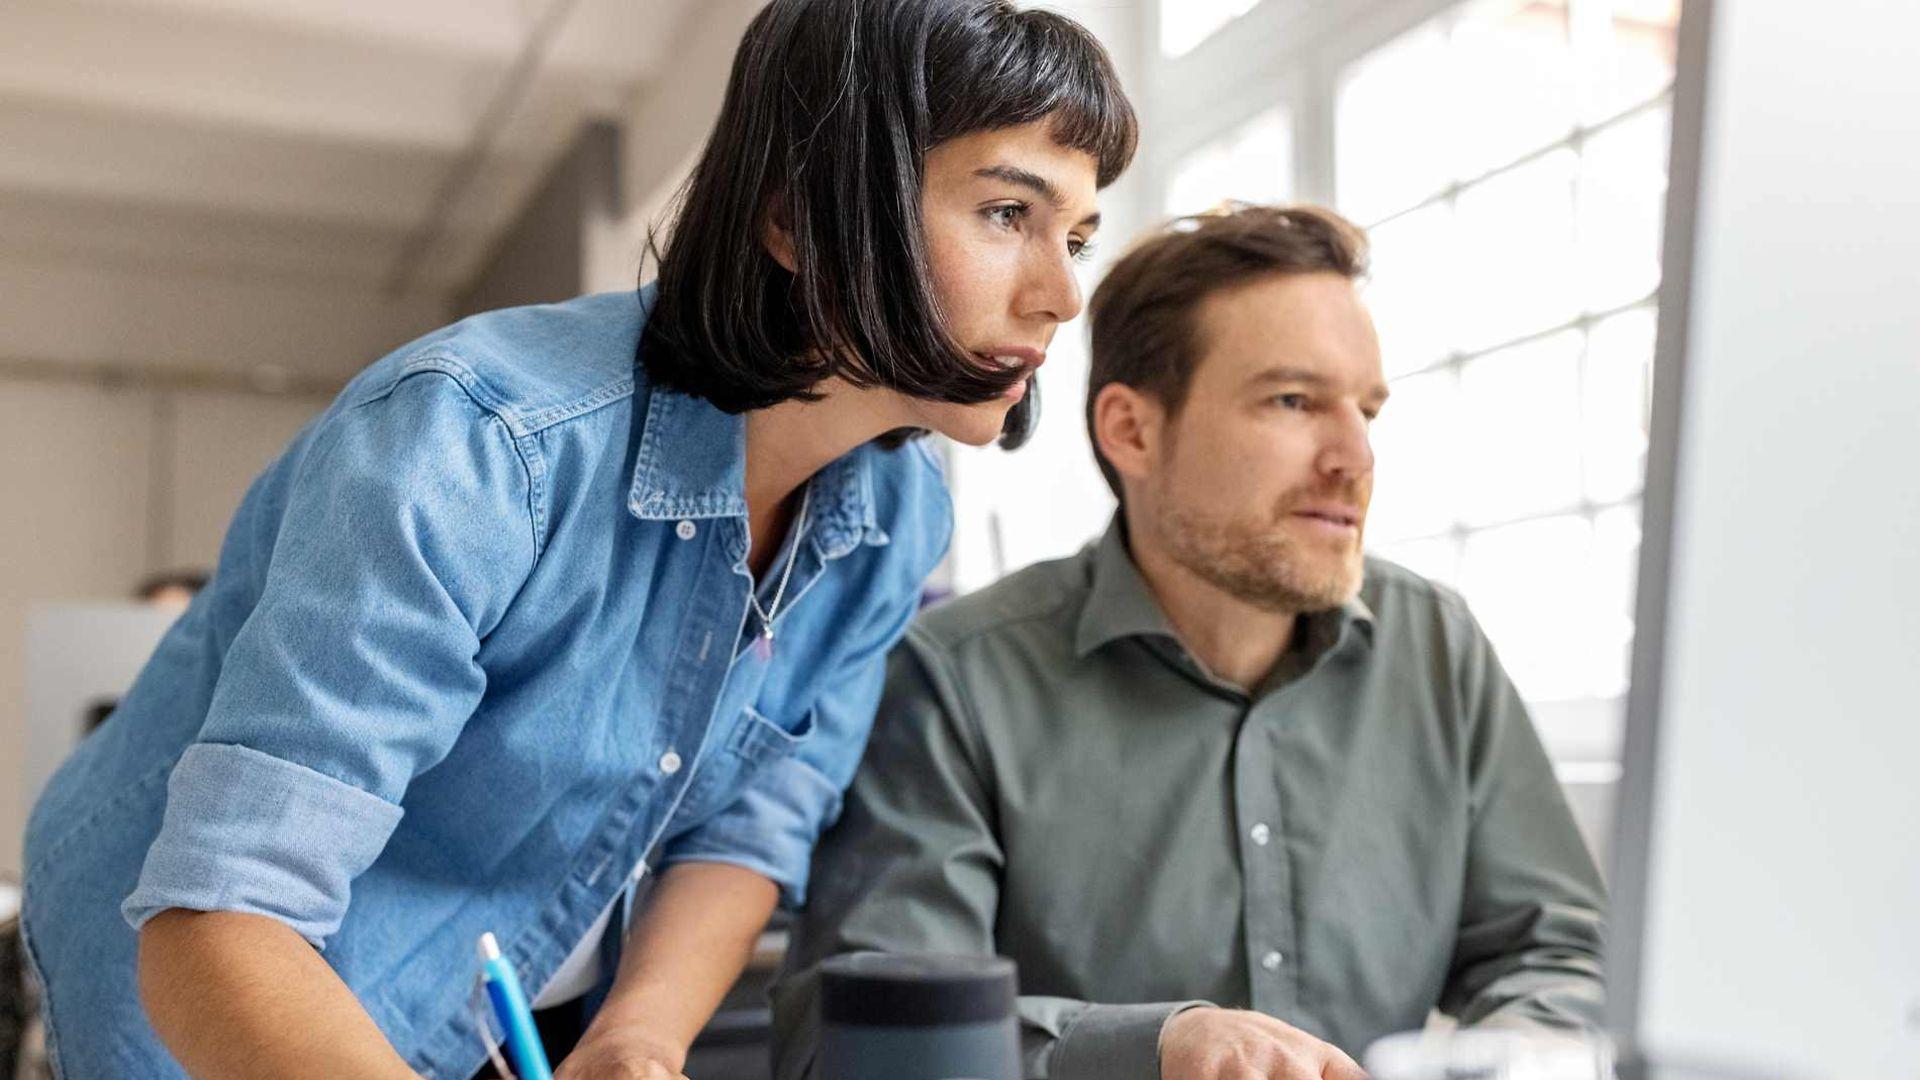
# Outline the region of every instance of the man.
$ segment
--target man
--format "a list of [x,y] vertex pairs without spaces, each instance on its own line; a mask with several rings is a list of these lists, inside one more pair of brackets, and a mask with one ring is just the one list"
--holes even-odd
[[879,718],[841,820],[815,854],[815,892],[774,999],[780,1075],[798,1077],[812,1069],[814,965],[831,954],[862,949],[1001,954],[1019,962],[1026,1075],[1071,1080],[1360,1077],[1354,1056],[1379,1035],[1420,1027],[1435,1007],[1468,1024],[1571,1029],[1599,1021],[1603,889],[1522,703],[1457,595],[1361,552],[1373,471],[1368,427],[1387,398],[1376,335],[1356,289],[1366,245],[1357,229],[1324,210],[1250,208],[1182,223],[1125,256],[1094,295],[1088,423],[1101,467],[1122,505],[1107,536],[1075,557],[1038,565],[922,617],[893,656]]

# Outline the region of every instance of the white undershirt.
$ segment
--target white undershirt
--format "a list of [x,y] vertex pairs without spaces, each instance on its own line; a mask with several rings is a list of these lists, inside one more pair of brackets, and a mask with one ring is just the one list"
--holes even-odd
[[[543,1009],[568,1002],[585,995],[597,983],[599,975],[598,955],[605,935],[621,902],[624,890],[610,901],[533,1000],[532,1009]],[[644,859],[634,868],[629,878],[629,887],[637,889],[647,870],[647,864]]]

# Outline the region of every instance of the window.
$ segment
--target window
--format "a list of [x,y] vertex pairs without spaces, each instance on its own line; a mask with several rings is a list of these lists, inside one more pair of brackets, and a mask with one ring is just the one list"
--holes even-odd
[[1227,24],[1249,12],[1260,0],[1160,0],[1158,7],[1161,56],[1172,58],[1184,55]]
[[1676,4],[1669,0],[1476,0],[1441,15],[1358,58],[1338,76],[1334,109],[1335,205],[1372,231],[1376,249],[1369,292],[1395,397],[1375,429],[1379,477],[1369,535],[1376,551],[1464,591],[1524,696],[1534,703],[1617,700],[1625,691],[1638,541],[1639,493],[1645,456]]
[[[1227,200],[1326,202],[1369,229],[1375,254],[1368,290],[1394,398],[1373,431],[1380,472],[1368,533],[1373,550],[1465,592],[1531,707],[1550,749],[1572,776],[1616,754],[1630,637],[1666,177],[1667,132],[1678,0],[1161,0],[1131,8],[1144,49],[1110,37],[1116,57],[1137,56],[1146,68],[1129,79],[1144,126],[1140,160],[1111,198],[1100,263],[1087,269],[1088,287],[1153,215],[1201,212]],[[1035,559],[1065,554],[1104,524],[1110,503],[1079,429],[1084,332],[1071,326],[1058,335],[1047,375],[1048,422],[1021,455],[956,450],[954,492],[965,526],[955,542],[953,585],[964,592]],[[1106,18],[1112,6],[1065,0],[1069,12]]]
[[1283,202],[1291,199],[1293,155],[1290,113],[1283,107],[1275,107],[1182,159],[1168,184],[1164,204],[1169,217],[1206,211],[1230,199],[1252,202]]

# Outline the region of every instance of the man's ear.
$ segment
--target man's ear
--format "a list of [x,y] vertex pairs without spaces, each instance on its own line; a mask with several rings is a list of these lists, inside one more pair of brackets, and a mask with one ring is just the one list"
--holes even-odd
[[1100,452],[1121,477],[1139,483],[1147,479],[1159,457],[1164,434],[1165,410],[1156,397],[1123,383],[1111,382],[1101,387],[1096,396],[1093,411],[1093,436]]
[[762,242],[769,255],[781,266],[790,273],[797,273],[797,267],[791,214],[786,199],[776,194],[769,202],[762,224]]

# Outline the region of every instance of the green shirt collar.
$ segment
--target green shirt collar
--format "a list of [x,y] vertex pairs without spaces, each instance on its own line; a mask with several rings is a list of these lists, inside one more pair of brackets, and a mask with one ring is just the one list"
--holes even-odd
[[[1160,637],[1177,642],[1177,635],[1149,589],[1126,547],[1124,515],[1116,513],[1104,535],[1091,550],[1092,578],[1090,589],[1076,628],[1075,651],[1080,658],[1113,641],[1131,637]],[[1352,626],[1364,640],[1371,642],[1375,614],[1357,594],[1340,608],[1304,616],[1302,626],[1310,646],[1316,652],[1340,642]]]

